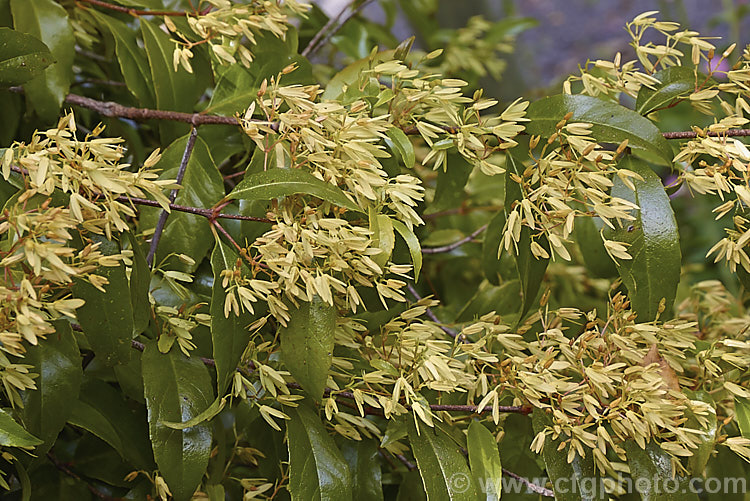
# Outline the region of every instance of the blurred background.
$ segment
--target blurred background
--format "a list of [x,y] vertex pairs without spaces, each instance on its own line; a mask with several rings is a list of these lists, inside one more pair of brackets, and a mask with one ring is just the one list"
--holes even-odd
[[[465,27],[473,16],[481,15],[489,21],[500,21],[518,18],[531,18],[518,30],[515,51],[506,57],[507,66],[501,86],[489,79],[482,81],[482,85],[491,95],[503,98],[524,95],[531,97],[557,84],[569,74],[577,72],[577,67],[588,59],[611,58],[619,50],[627,57],[629,39],[623,27],[626,22],[645,11],[659,10],[661,19],[675,21],[706,36],[722,37],[718,48],[723,48],[734,42],[743,48],[750,40],[750,1],[746,0],[602,0],[472,0],[466,1],[444,0],[396,0],[398,1],[374,2],[363,9],[361,16],[389,27],[392,35],[400,41],[417,32],[416,46],[431,49],[440,29]],[[314,0],[315,4],[328,15],[335,15],[349,4],[351,0]],[[421,18],[421,12],[431,12],[429,17]]]

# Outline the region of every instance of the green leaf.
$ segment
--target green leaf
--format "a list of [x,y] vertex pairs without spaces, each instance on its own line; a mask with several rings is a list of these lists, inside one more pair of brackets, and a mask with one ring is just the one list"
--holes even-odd
[[448,155],[447,168],[438,172],[436,190],[432,201],[425,211],[425,214],[430,214],[452,208],[459,207],[467,197],[464,188],[472,171],[473,167],[466,159],[456,153],[451,153]]
[[414,272],[414,278],[415,282],[418,281],[422,266],[423,257],[419,240],[413,231],[407,227],[404,223],[398,220],[392,219],[391,223],[393,227],[401,236],[407,245],[412,261]]
[[243,179],[227,197],[228,199],[251,200],[268,200],[294,194],[302,193],[311,195],[339,206],[353,211],[362,212],[361,208],[347,197],[341,189],[330,183],[321,180],[310,173],[299,169],[282,169],[274,168],[266,171],[251,174]]
[[[176,211],[172,211],[167,219],[153,264],[159,264],[171,254],[184,254],[195,260],[195,265],[191,266],[180,261],[175,256],[169,257],[167,269],[174,269],[193,273],[208,252],[214,239],[207,219],[203,216]],[[199,135],[186,169],[182,186],[174,203],[194,207],[211,207],[224,196],[223,179],[215,164],[207,144],[203,141]],[[175,179],[187,143],[187,135],[176,140],[164,151],[159,164],[165,168],[159,179]],[[155,227],[161,209],[142,210],[141,223],[145,227]]]
[[642,86],[636,99],[635,110],[640,114],[645,116],[660,108],[666,107],[676,100],[687,97],[696,90],[698,85],[706,87],[715,85],[715,81],[692,68],[680,66],[673,66],[657,72],[651,75],[661,82],[652,89]]
[[149,288],[151,275],[143,250],[132,232],[128,232],[127,235],[133,255],[132,259],[133,263],[129,283],[132,309],[133,311],[133,335],[135,336],[142,333],[147,328],[150,321],[151,311],[151,305],[149,299]]
[[392,59],[395,51],[393,50],[388,50],[371,55],[356,61],[343,69],[329,80],[321,97],[321,101],[330,100],[336,100],[351,86],[357,84],[361,77],[367,77],[362,73],[368,70],[380,63]]
[[[530,250],[532,239],[530,228],[524,225],[521,230],[516,259],[516,267],[521,284],[522,300],[519,321],[523,319],[527,312],[531,309],[541,285],[550,259],[537,259]],[[506,175],[506,196],[504,205],[506,217],[514,207],[514,202],[522,199],[521,187],[510,175]],[[523,164],[510,153],[506,153],[506,172],[522,176],[524,170]],[[549,244],[545,235],[536,237],[536,242],[550,254]]]
[[483,490],[487,501],[495,501],[500,498],[502,486],[502,466],[496,441],[492,433],[478,421],[474,420],[469,424],[468,431],[467,446],[470,466],[473,477],[478,486],[484,486]]
[[688,420],[685,425],[688,428],[701,430],[702,434],[696,437],[698,440],[698,447],[693,451],[693,455],[688,458],[688,462],[689,470],[693,476],[698,476],[704,473],[706,466],[716,447],[716,443],[718,427],[718,421],[716,417],[715,404],[710,394],[706,391],[697,391],[685,390],[686,395],[691,399],[700,401],[709,404],[711,408],[711,416],[709,416],[709,423],[707,427],[701,427],[697,418],[689,409],[686,413]]
[[100,380],[92,378],[87,378],[81,387],[80,399],[75,404],[68,422],[86,430],[108,443],[125,460],[135,467],[148,470],[153,468],[154,462],[149,445],[145,411],[140,406],[136,410],[127,403],[120,392],[112,386]]
[[500,210],[492,217],[484,234],[482,248],[482,268],[485,278],[494,285],[500,285],[500,266],[499,249],[506,220],[505,210]]
[[698,496],[690,486],[690,479],[682,476],[673,477],[670,456],[665,452],[653,441],[647,443],[645,449],[640,448],[634,440],[628,440],[624,444],[633,484],[641,497],[642,501],[698,501]]
[[0,409],[0,446],[7,447],[22,447],[26,448],[35,446],[44,442],[31,434],[13,419],[11,415],[3,409]]
[[23,466],[20,461],[15,461],[14,464],[22,491],[21,501],[30,501],[32,494],[32,487],[30,479],[28,474],[26,470]]
[[412,143],[403,131],[397,127],[391,127],[386,132],[388,136],[394,144],[395,149],[399,154],[406,168],[412,169],[415,164],[415,155]]
[[510,315],[517,312],[519,308],[519,303],[522,297],[520,281],[513,279],[505,282],[499,286],[481,287],[459,312],[456,318],[456,322],[462,322],[471,321],[483,315],[493,311],[502,316]]
[[137,98],[144,107],[150,108],[154,106],[153,82],[146,52],[139,46],[135,33],[128,25],[121,21],[92,9],[88,11],[96,21],[112,34],[115,42],[115,50],[121,72],[128,90]]
[[375,207],[370,207],[369,212],[369,229],[372,234],[372,247],[380,249],[382,253],[372,256],[373,261],[383,269],[391,258],[395,244],[394,228],[391,220],[387,215],[377,214]]
[[244,311],[238,316],[231,312],[227,318],[224,313],[224,306],[226,295],[222,282],[221,271],[234,269],[236,263],[239,257],[236,251],[217,239],[216,245],[211,256],[211,264],[214,276],[210,309],[211,313],[211,332],[213,348],[213,356],[216,365],[218,390],[220,395],[226,391],[244,351],[250,339],[250,332],[246,329],[252,321],[252,316],[248,312]]
[[[124,264],[115,267],[99,267],[95,273],[107,279],[109,283],[105,285],[106,293],[102,292],[88,282],[80,279],[74,279],[73,296],[84,300],[85,304],[76,310],[76,317],[97,358],[108,366],[126,363],[130,360],[133,351],[131,345],[133,330],[133,311],[131,303],[131,294]],[[117,242],[104,240],[100,249],[107,255],[120,252],[120,248]]]
[[340,450],[336,446],[335,442],[329,435],[315,411],[305,403],[295,408],[284,409],[291,419],[287,421],[287,427],[289,458],[289,490],[293,499],[309,501],[338,500],[352,500],[352,486],[350,469]]
[[[595,474],[592,456],[588,453],[584,459],[577,455],[572,462],[567,462],[568,447],[558,450],[562,441],[559,437],[555,441],[548,435],[545,440],[542,455],[549,478],[553,485],[565,487],[555,491],[555,501],[575,501],[608,500],[609,496],[605,492],[604,485]],[[532,417],[532,422],[534,433],[538,433],[553,425],[550,417],[543,409],[535,408]]]
[[628,289],[632,307],[639,314],[639,321],[651,321],[656,317],[660,301],[665,298],[666,309],[662,317],[670,319],[681,270],[681,255],[677,225],[668,196],[660,179],[644,161],[628,156],[619,163],[620,167],[634,172],[643,177],[644,181],[634,180],[635,192],[629,189],[619,178],[615,178],[614,185],[611,191],[611,196],[622,198],[638,205],[641,209],[633,214],[636,221],[626,221],[614,231],[605,231],[605,235],[608,239],[629,244],[628,253],[634,258],[630,260],[617,260],[618,268],[623,283]]
[[[194,73],[189,73],[182,68],[175,71],[173,65],[173,53],[175,45],[171,38],[152,22],[141,19],[140,24],[151,73],[157,108],[161,110],[192,112],[195,104],[203,90],[201,83],[197,77],[198,68],[194,68]],[[165,123],[159,125],[163,143],[171,142],[187,132],[188,124]]]
[[408,434],[411,446],[422,480],[428,499],[453,501],[458,500],[469,500],[473,501],[479,498],[478,490],[465,459],[458,444],[448,435],[437,427],[429,428],[423,425],[418,429],[413,419],[409,419]]
[[618,275],[617,266],[607,252],[601,239],[600,231],[604,226],[603,221],[597,217],[581,217],[576,220],[573,234],[578,244],[584,263],[586,267],[594,277],[603,278],[610,278]]
[[745,438],[750,439],[750,399],[743,397],[735,396],[735,410],[736,414],[735,417],[742,436]]
[[53,444],[72,412],[79,393],[82,375],[81,358],[75,338],[67,321],[61,320],[54,322],[55,334],[47,334],[46,340],[40,340],[38,345],[29,347],[24,359],[24,363],[32,365],[39,376],[35,381],[37,389],[25,391],[23,395],[24,407],[21,413],[26,430],[45,442],[35,449],[34,453],[41,461]]
[[343,455],[349,465],[352,476],[352,499],[359,501],[380,501],[384,500],[382,487],[381,468],[378,459],[377,443],[371,439],[364,439],[359,441],[347,440],[344,444],[342,450]]
[[210,421],[212,419],[222,411],[226,404],[226,397],[217,397],[217,399],[204,411],[187,421],[183,422],[162,421],[161,424],[171,429],[182,430],[193,427],[204,422]]
[[633,111],[620,105],[589,96],[562,94],[544,98],[531,104],[527,111],[527,117],[531,120],[526,127],[526,133],[534,135],[551,136],[556,130],[556,124],[569,112],[574,113],[568,122],[583,122],[593,124],[592,135],[599,141],[619,144],[627,138],[629,147],[636,152],[644,153],[667,164],[671,164],[673,156],[671,148],[659,130],[652,122]]
[[49,49],[43,42],[36,37],[7,28],[0,28],[0,87],[18,85],[22,84],[36,77],[54,61]]
[[176,501],[189,500],[199,484],[208,464],[212,441],[211,426],[205,423],[185,430],[175,430],[165,426],[162,422],[189,420],[198,415],[208,407],[214,399],[209,372],[198,358],[186,358],[177,350],[161,355],[155,343],[148,343],[142,357],[144,390],[148,411],[150,438],[156,462]]
[[23,85],[28,105],[46,122],[54,121],[67,94],[73,77],[73,66],[75,41],[72,29],[68,21],[68,14],[61,5],[52,0],[11,0],[10,4],[14,22],[14,26],[17,31],[30,34],[42,41],[50,50],[55,63],[45,69],[43,73]]
[[294,378],[310,396],[317,400],[321,400],[325,389],[332,360],[337,313],[335,308],[324,301],[316,294],[311,302],[301,302],[298,308],[289,310],[290,318],[287,326],[279,328],[281,340],[281,355],[286,367]]

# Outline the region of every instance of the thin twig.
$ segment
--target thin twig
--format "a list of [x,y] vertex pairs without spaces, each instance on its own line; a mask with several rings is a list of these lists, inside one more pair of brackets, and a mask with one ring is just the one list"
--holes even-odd
[[93,110],[103,116],[110,117],[126,118],[138,121],[151,120],[161,120],[183,122],[194,126],[205,125],[227,125],[238,126],[240,121],[235,117],[194,113],[190,113],[124,106],[118,103],[101,101],[75,94],[68,94],[65,99],[66,103]]
[[[181,184],[183,180],[190,158],[196,142],[198,131],[197,127],[193,126],[190,133],[176,177],[176,183]],[[146,260],[149,266],[153,266],[153,262],[161,236],[169,214],[167,210],[162,210],[156,225]],[[173,189],[170,195],[170,203],[174,202],[178,193],[178,189]]]
[[[200,208],[169,203],[169,209],[177,211],[200,215],[209,219],[229,219],[251,221],[272,224],[275,222],[269,219],[250,216],[220,213],[216,213],[211,209]],[[134,204],[155,207],[161,207],[158,201],[134,197],[121,196],[114,199],[120,202],[130,202]]]
[[[343,9],[335,18],[331,19],[307,46],[301,55],[306,57],[310,57],[316,53],[320,48],[324,47],[337,32],[351,19],[362,11],[366,6],[375,0],[364,0],[355,9],[353,7],[357,0],[354,0]],[[339,20],[345,11],[352,9],[349,15],[339,22]]]
[[[705,134],[710,137],[745,137],[750,136],[750,129],[730,129],[724,132],[718,132],[710,131]],[[662,133],[662,136],[667,139],[690,139],[705,135],[694,131],[678,131],[676,132],[666,132]]]
[[554,497],[554,492],[551,490],[541,486],[536,485],[524,477],[522,477],[502,467],[503,474],[515,479],[521,482],[526,485],[529,491],[539,494],[545,497]]
[[[482,408],[472,405],[455,405],[433,404],[429,408],[436,412],[442,411],[447,412],[455,412],[475,414],[492,413],[492,406],[487,406]],[[342,398],[349,400],[356,400],[354,393],[347,391],[341,391],[330,388],[325,388],[324,393],[324,397],[332,396],[337,399]],[[529,406],[501,406],[497,409],[502,413],[510,413],[526,415],[530,414],[532,410]],[[363,410],[366,415],[383,415],[382,409],[375,408],[368,406],[363,406]],[[132,339],[131,344],[132,348],[142,352],[145,350],[145,345],[138,341]],[[215,360],[207,357],[198,357],[207,366],[215,367]],[[287,383],[287,387],[295,389],[301,389],[300,385],[296,383]],[[80,326],[76,324],[72,324],[73,329],[78,331],[82,330]],[[404,405],[411,412],[411,405]],[[245,369],[237,367],[238,372]]]
[[200,12],[178,11],[168,11],[164,10],[160,11],[156,10],[143,10],[126,7],[99,0],[77,0],[77,1],[94,5],[111,10],[131,15],[135,17],[140,16],[162,16],[181,17],[188,16],[195,17],[206,14],[209,10],[205,10]]
[[107,501],[115,501],[116,498],[114,498],[98,490],[80,477],[79,475],[72,470],[65,464],[57,459],[51,452],[47,452],[47,457],[57,469],[66,475],[85,484],[91,493],[98,498]]
[[[466,342],[466,340],[463,336],[459,337],[459,333],[454,330],[443,325],[443,324],[430,308],[426,308],[426,313],[429,318],[438,325],[440,329],[453,338],[459,338],[462,342]],[[416,290],[412,284],[407,284],[407,288],[414,298],[418,301],[422,299],[422,298]]]
[[[222,213],[218,213],[213,209],[200,208],[170,203],[168,206],[171,210],[200,215],[209,219],[226,219],[241,220],[274,224],[275,222],[267,218]],[[114,200],[119,202],[154,207],[161,207],[160,203],[155,200],[127,196],[127,195],[115,197]],[[28,170],[12,165],[11,170],[24,175],[28,175]],[[98,195],[102,197],[105,195]]]
[[453,250],[471,241],[476,237],[487,229],[488,225],[487,223],[476,230],[468,236],[458,241],[448,245],[438,247],[428,248],[423,248],[421,252],[424,254],[434,254],[451,252]]
[[335,16],[330,18],[326,24],[315,35],[308,44],[303,50],[300,55],[304,57],[308,57],[311,52],[315,47],[328,30],[331,29],[351,6],[354,3],[359,0],[354,0],[349,4],[348,4]]

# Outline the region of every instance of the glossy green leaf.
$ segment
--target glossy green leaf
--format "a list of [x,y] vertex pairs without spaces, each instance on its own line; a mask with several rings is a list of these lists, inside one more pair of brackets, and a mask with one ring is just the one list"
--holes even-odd
[[3,409],[0,409],[0,446],[7,447],[22,447],[26,448],[35,446],[44,442],[31,434],[13,419],[11,415]]
[[473,167],[470,163],[461,156],[456,153],[449,153],[446,170],[439,170],[438,173],[436,190],[432,201],[425,210],[425,214],[430,214],[452,208],[459,207],[467,197],[464,188],[467,182]]
[[[204,216],[175,211],[172,211],[167,219],[153,264],[159,264],[171,254],[184,254],[195,260],[195,265],[188,265],[173,256],[168,259],[168,268],[189,272],[194,271],[212,247],[214,238],[210,228],[210,224]],[[215,164],[208,146],[199,135],[187,166],[182,184],[183,188],[179,190],[175,203],[181,205],[196,207],[211,207],[224,196],[223,179]],[[185,148],[187,140],[186,136],[175,140],[163,153],[159,165],[166,169],[160,174],[160,179],[175,179]],[[147,227],[155,227],[161,209],[142,210],[141,223]]]
[[665,452],[653,441],[647,443],[645,449],[640,448],[634,440],[628,440],[624,444],[633,484],[641,497],[642,501],[697,501],[699,496],[689,487],[690,479],[682,476],[673,477],[670,456]]
[[20,461],[15,461],[14,464],[22,490],[21,501],[30,501],[32,494],[32,487],[30,479],[28,474],[26,470],[23,466]]
[[521,284],[519,280],[514,279],[503,282],[501,286],[491,286],[487,287],[481,286],[476,293],[465,305],[459,312],[456,318],[456,322],[462,322],[471,321],[483,315],[493,311],[502,316],[510,315],[516,313],[519,309],[522,297]]
[[500,210],[492,217],[484,234],[482,248],[482,270],[486,279],[494,285],[500,285],[500,276],[499,272],[500,268],[499,247],[502,240],[502,235],[506,220],[506,218],[504,210]]
[[22,84],[41,74],[49,65],[53,64],[54,60],[48,47],[36,37],[7,28],[0,28],[0,87],[18,85]]
[[39,376],[35,381],[37,389],[25,391],[23,395],[24,407],[22,411],[23,421],[28,432],[44,441],[33,453],[41,459],[51,447],[71,414],[78,396],[82,377],[81,358],[76,340],[67,321],[54,321],[55,333],[49,335],[36,346],[30,346],[23,362],[32,365]]
[[[545,440],[542,455],[549,478],[553,485],[559,485],[561,488],[554,492],[556,501],[576,501],[605,500],[609,499],[602,483],[595,474],[593,459],[590,454],[583,458],[577,455],[571,463],[567,462],[568,447],[558,450],[562,439],[553,440],[549,434]],[[552,426],[552,421],[549,416],[544,410],[535,408],[532,417],[532,422],[534,433],[538,433],[548,427]]]
[[144,411],[130,407],[119,391],[114,387],[100,380],[92,378],[87,378],[81,387],[80,399],[75,404],[68,422],[86,430],[108,443],[125,460],[135,467],[143,469],[152,469],[154,462],[149,448],[148,433]]
[[650,321],[656,317],[660,301],[665,298],[666,309],[662,317],[670,319],[681,270],[681,254],[677,224],[667,195],[661,180],[644,161],[631,157],[621,160],[619,167],[638,173],[644,180],[634,180],[635,192],[630,189],[617,177],[610,195],[634,202],[641,208],[635,212],[636,221],[626,221],[614,231],[605,230],[605,236],[609,239],[629,244],[627,252],[634,258],[630,260],[617,260],[618,268],[623,284],[627,287],[632,306],[639,316],[639,321]]
[[369,229],[372,234],[372,247],[380,249],[381,253],[372,256],[373,261],[383,269],[391,258],[395,244],[395,236],[392,221],[387,215],[378,214],[375,208],[371,207],[369,211]]
[[556,124],[569,112],[574,113],[568,122],[583,122],[593,124],[592,135],[599,141],[619,144],[627,138],[629,147],[634,151],[644,153],[667,164],[671,163],[673,157],[671,148],[658,129],[652,122],[633,111],[620,105],[589,96],[562,94],[544,98],[531,104],[527,111],[527,117],[531,120],[526,127],[526,133],[548,137],[556,131]]
[[378,64],[392,59],[395,51],[390,50],[379,52],[356,61],[343,69],[331,78],[327,84],[320,100],[334,100],[340,97],[349,87],[358,83],[364,72],[372,68]]
[[418,430],[413,419],[409,419],[408,434],[411,446],[422,480],[428,499],[453,501],[458,500],[478,500],[478,490],[460,446],[444,432],[438,428],[430,428],[420,422]]
[[325,389],[332,360],[337,313],[336,308],[323,301],[317,294],[311,302],[301,302],[298,308],[290,308],[288,326],[278,328],[281,340],[281,355],[286,367],[294,378],[310,396],[317,400],[321,400]]
[[351,474],[348,464],[316,413],[309,405],[303,403],[300,407],[284,409],[291,419],[287,421],[287,433],[289,457],[289,490],[293,499],[309,501],[338,500],[353,500]]
[[397,501],[426,501],[427,497],[424,488],[420,474],[418,471],[410,471],[402,473],[401,482],[396,500]]
[[[532,235],[529,227],[523,225],[518,244],[518,253],[516,257],[516,268],[521,285],[522,299],[519,321],[523,318],[533,305],[542,283],[550,259],[536,258],[530,250]],[[506,196],[504,206],[507,216],[514,207],[514,203],[522,199],[521,186],[507,174],[506,179]],[[523,164],[508,152],[506,156],[506,171],[521,176],[524,170]],[[545,236],[541,235],[534,240],[550,254],[549,244]]]
[[658,109],[670,106],[677,99],[686,98],[697,89],[698,85],[707,86],[713,85],[717,82],[692,68],[680,66],[673,66],[657,72],[651,75],[661,82],[652,89],[642,85],[636,100],[635,108],[638,113],[645,116]]
[[412,143],[403,131],[397,127],[391,127],[386,132],[388,136],[392,141],[396,151],[398,152],[406,168],[412,169],[415,164],[415,155]]
[[718,428],[718,421],[716,417],[715,404],[709,392],[703,390],[697,391],[685,390],[686,395],[693,400],[697,400],[710,405],[712,414],[708,416],[709,424],[705,427],[701,427],[698,420],[694,414],[688,410],[686,414],[687,420],[686,427],[699,430],[703,433],[696,437],[698,440],[698,447],[693,451],[693,455],[688,458],[688,470],[695,476],[703,474],[705,470],[706,466],[714,451],[716,444]]
[[206,422],[185,430],[174,430],[164,425],[163,421],[175,421],[190,420],[208,408],[214,399],[210,375],[203,363],[195,357],[187,358],[176,349],[168,354],[161,354],[154,343],[148,343],[142,357],[144,390],[148,410],[149,432],[156,462],[176,501],[189,500],[199,484],[208,464],[212,440],[211,428]]
[[371,439],[365,439],[358,441],[348,440],[342,447],[342,453],[348,463],[352,476],[352,499],[359,501],[383,501],[383,497],[381,468],[378,459],[377,443]]
[[585,266],[594,277],[605,278],[610,278],[618,275],[618,270],[616,265],[605,249],[601,238],[600,231],[604,226],[603,221],[597,217],[578,217],[576,221],[573,235],[578,244]]
[[312,70],[310,62],[292,51],[288,43],[295,39],[291,25],[286,37],[286,42],[272,35],[265,35],[256,36],[256,43],[253,49],[256,59],[250,67],[246,68],[240,64],[232,65],[223,72],[218,80],[206,112],[231,116],[238,112],[244,114],[250,104],[257,99],[257,93],[263,80],[275,77],[286,67],[295,63],[298,69],[283,76],[284,85],[301,84],[313,84]]
[[214,277],[212,288],[211,313],[211,332],[213,348],[213,356],[216,366],[218,390],[221,395],[230,383],[250,338],[250,333],[247,328],[252,321],[252,315],[245,311],[238,316],[231,312],[227,318],[224,313],[224,306],[226,295],[222,282],[221,271],[234,269],[239,257],[236,251],[221,241],[217,241],[211,257],[211,261]]
[[143,250],[134,235],[130,232],[127,233],[133,255],[132,260],[133,262],[129,282],[131,302],[133,313],[133,336],[140,334],[148,327],[151,314],[151,305],[149,299],[149,289],[151,274]]
[[43,73],[24,84],[24,89],[28,105],[45,121],[50,122],[56,119],[73,79],[73,66],[75,41],[66,10],[58,3],[52,0],[11,0],[10,4],[14,22],[14,26],[17,31],[30,34],[42,41],[50,50],[55,63],[45,69]]
[[474,419],[468,427],[467,446],[471,471],[477,486],[485,488],[479,489],[484,493],[486,501],[495,501],[500,498],[502,487],[502,467],[497,444],[493,435],[484,425]]
[[208,408],[199,414],[187,421],[183,422],[162,421],[161,424],[169,428],[177,430],[182,430],[196,426],[199,424],[209,421],[219,414],[224,408],[226,404],[226,397],[218,397]]
[[[133,353],[131,343],[133,332],[133,311],[131,303],[131,294],[124,264],[115,267],[101,267],[95,272],[108,280],[105,294],[87,281],[76,279],[73,289],[73,296],[84,300],[85,304],[76,310],[76,317],[97,358],[109,366],[128,362]],[[100,248],[104,254],[120,253],[119,243],[104,241]]]
[[409,229],[405,224],[398,220],[392,219],[391,222],[394,228],[404,240],[407,245],[412,261],[415,282],[418,281],[422,266],[423,258],[420,243],[413,230]]
[[[140,24],[151,75],[157,108],[161,110],[192,112],[196,101],[203,90],[197,77],[198,69],[194,67],[194,73],[189,73],[180,67],[176,72],[173,65],[173,51],[175,46],[170,37],[151,21],[141,19]],[[173,141],[186,132],[188,128],[187,124],[167,123],[161,123],[160,128],[163,143]]]
[[268,200],[298,193],[308,194],[353,211],[362,211],[357,204],[350,200],[341,189],[330,183],[321,180],[309,172],[297,169],[282,169],[274,168],[269,170],[248,175],[241,181],[227,197],[228,199],[251,200]]
[[93,9],[88,11],[101,26],[111,33],[114,39],[117,59],[127,88],[140,102],[143,106],[149,108],[154,106],[153,82],[146,52],[143,48],[139,47],[135,33],[126,23]]
[[735,418],[741,433],[744,438],[750,439],[750,399],[743,397],[735,396]]

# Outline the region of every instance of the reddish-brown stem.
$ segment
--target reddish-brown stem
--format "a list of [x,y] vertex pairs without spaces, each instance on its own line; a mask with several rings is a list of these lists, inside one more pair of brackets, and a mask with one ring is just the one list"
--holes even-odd
[[196,17],[200,15],[205,15],[210,10],[210,6],[202,11],[198,12],[172,11],[144,10],[131,8],[114,4],[100,0],[76,0],[80,3],[86,3],[119,12],[128,14],[135,17],[140,16],[158,16],[181,17],[187,16]]
[[[198,130],[196,126],[192,126],[190,134],[188,138],[181,162],[179,166],[175,182],[179,185],[183,182],[184,176],[197,139]],[[150,267],[152,265],[162,233],[169,215],[169,211],[163,209],[156,224],[146,261]],[[176,199],[178,193],[178,189],[173,189],[169,198],[169,202],[173,203]]]

